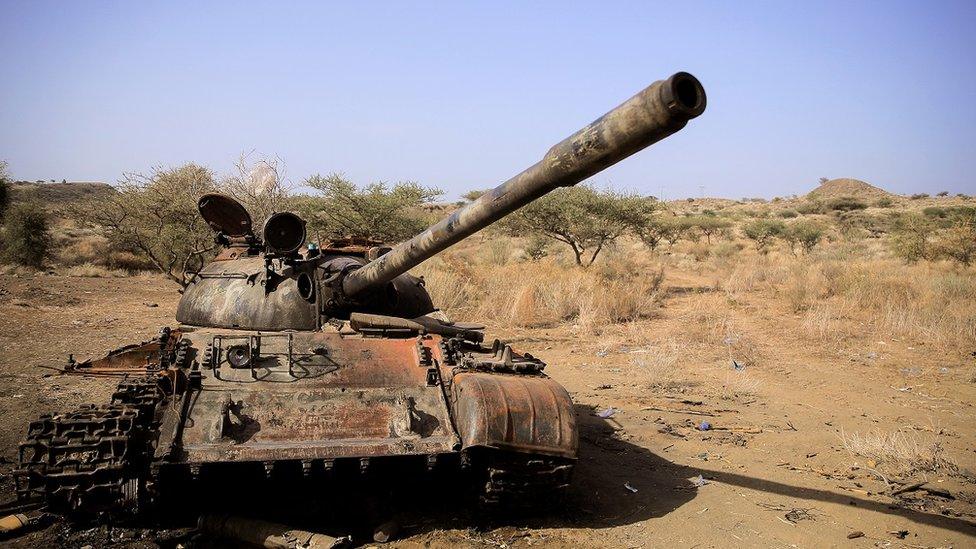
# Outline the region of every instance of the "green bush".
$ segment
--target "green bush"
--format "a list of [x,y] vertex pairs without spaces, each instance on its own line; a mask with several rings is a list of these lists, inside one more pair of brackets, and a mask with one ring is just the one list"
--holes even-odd
[[965,266],[970,266],[976,257],[976,214],[972,214],[967,217],[961,218],[949,228],[944,230],[939,233],[933,246],[933,255],[955,261]]
[[916,193],[918,194],[914,194],[909,197],[913,200],[917,200],[927,198],[929,198],[929,194],[925,193]]
[[789,219],[798,217],[798,211],[788,209],[780,211],[777,215],[781,218]]
[[844,212],[858,210],[862,210],[867,208],[867,204],[853,197],[840,197],[830,200],[827,206],[831,211],[842,211]]
[[5,221],[5,230],[3,240],[3,259],[5,262],[40,268],[47,257],[50,249],[50,238],[47,214],[38,204],[31,202],[24,202],[11,207],[7,213]]
[[935,196],[942,197],[946,197],[950,194],[949,193],[948,191],[942,191],[936,194],[938,195]]
[[732,223],[728,220],[710,216],[698,216],[694,217],[686,218],[686,223],[690,226],[693,233],[697,232],[706,237],[706,240],[710,245],[712,236],[718,235],[724,233],[731,227]]
[[930,257],[930,247],[929,238],[934,229],[932,223],[922,215],[911,213],[899,216],[896,220],[890,241],[892,252],[898,257],[910,263],[916,262]]
[[789,244],[791,252],[795,255],[797,246],[801,248],[807,253],[811,252],[814,247],[820,242],[824,235],[824,228],[818,222],[807,220],[799,220],[788,225],[785,229],[782,234],[783,239]]
[[937,207],[931,206],[933,207],[927,207],[922,210],[922,212],[925,216],[933,218],[943,218],[947,217],[948,213],[945,208]]
[[768,247],[776,236],[782,235],[785,230],[785,225],[782,221],[763,219],[759,219],[748,223],[743,226],[743,230],[746,236],[755,242],[756,249],[763,254],[768,253]]
[[825,213],[825,209],[823,203],[819,201],[809,201],[802,203],[796,208],[797,212],[803,215],[820,214]]
[[893,204],[893,200],[887,197],[883,197],[876,200],[873,204],[874,206],[880,208],[890,208]]
[[547,256],[549,252],[548,247],[550,243],[549,239],[543,235],[532,235],[525,244],[524,251],[524,258],[530,261],[537,261]]

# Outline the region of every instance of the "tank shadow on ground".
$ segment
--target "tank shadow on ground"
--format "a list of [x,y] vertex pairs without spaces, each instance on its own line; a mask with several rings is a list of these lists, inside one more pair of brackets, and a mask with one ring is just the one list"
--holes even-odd
[[[563,511],[546,520],[546,526],[575,526],[595,528],[625,525],[665,515],[694,499],[698,489],[691,480],[701,475],[710,481],[792,498],[853,506],[866,510],[901,517],[912,522],[976,536],[976,523],[954,517],[922,512],[840,492],[804,487],[723,471],[677,464],[654,454],[647,449],[613,437],[615,429],[612,418],[608,420],[596,417],[594,408],[586,405],[576,405],[581,437],[580,459],[573,485]],[[637,489],[636,494],[625,487],[625,482]]]
[[[701,475],[710,481],[802,500],[833,503],[900,517],[916,523],[976,536],[976,524],[966,520],[896,506],[839,492],[799,486],[728,472],[676,464],[644,448],[612,436],[616,428],[614,421],[597,417],[592,406],[576,404],[581,439],[580,458],[569,493],[562,504],[537,516],[519,516],[487,520],[482,516],[462,517],[454,510],[447,518],[433,509],[420,510],[424,518],[406,535],[447,528],[521,526],[531,528],[607,528],[632,524],[666,515],[695,499],[698,489],[691,480]],[[626,483],[638,491],[628,490]]]

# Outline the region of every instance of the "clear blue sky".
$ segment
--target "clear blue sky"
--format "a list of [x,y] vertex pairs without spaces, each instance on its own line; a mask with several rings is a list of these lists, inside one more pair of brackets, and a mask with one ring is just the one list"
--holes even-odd
[[491,187],[536,161],[548,147],[655,80],[685,69],[699,77],[708,92],[708,111],[679,134],[593,178],[593,183],[670,197],[697,196],[699,184],[713,197],[772,196],[807,192],[820,176],[861,178],[896,192],[976,191],[976,2],[826,2],[800,6],[795,2],[648,2],[471,3],[405,2],[359,6],[357,2],[57,2],[0,0],[0,153],[15,178],[117,181],[121,173],[195,161],[225,174],[244,150],[281,157],[294,183],[316,172],[343,171],[356,182],[414,180],[443,188],[451,198],[469,189]]

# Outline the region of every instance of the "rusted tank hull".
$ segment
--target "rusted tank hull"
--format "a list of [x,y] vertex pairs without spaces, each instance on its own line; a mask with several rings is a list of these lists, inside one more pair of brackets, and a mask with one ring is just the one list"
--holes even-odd
[[[164,415],[154,457],[162,464],[198,465],[238,462],[302,461],[307,469],[314,463],[353,458],[365,459],[395,456],[435,456],[478,447],[575,458],[577,445],[575,415],[567,392],[547,377],[457,370],[443,356],[445,345],[441,336],[369,337],[334,330],[315,332],[253,332],[184,328],[183,336],[203,363],[200,385],[188,391],[184,408],[175,401]],[[262,360],[246,368],[234,367],[213,355],[225,355],[240,341],[252,341],[259,336]]]

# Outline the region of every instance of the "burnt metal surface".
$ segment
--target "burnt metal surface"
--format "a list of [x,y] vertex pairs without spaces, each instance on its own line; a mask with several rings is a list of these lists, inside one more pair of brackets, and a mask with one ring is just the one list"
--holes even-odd
[[13,473],[18,497],[22,499],[43,498],[52,510],[69,512],[78,511],[91,512],[123,509],[136,510],[144,481],[143,470],[147,467],[152,436],[151,425],[155,407],[162,396],[153,377],[124,381],[119,386],[110,405],[97,407],[89,404],[70,412],[44,416],[30,424],[27,438],[19,447],[19,466]]
[[611,111],[551,148],[540,161],[429,228],[366,266],[348,275],[343,281],[342,288],[346,295],[353,296],[371,287],[381,285],[479,230],[559,187],[574,185],[679,130],[704,111],[706,102],[705,92],[696,77],[680,71],[666,80],[655,82]]
[[[167,328],[162,328],[156,338],[141,343],[124,346],[109,352],[106,356],[96,359],[90,359],[76,363],[72,357],[64,371],[69,374],[115,375],[144,374],[165,368],[171,362],[176,360],[176,354],[181,347],[185,347],[185,343],[181,344],[182,334],[180,330],[171,330]],[[182,358],[185,359],[186,352],[184,348]]]
[[462,370],[453,376],[452,383],[455,421],[464,447],[483,447],[573,458],[577,457],[578,439],[575,411],[570,397],[564,388],[548,377],[495,374]]
[[192,326],[209,326],[261,330],[289,329],[304,330],[315,330],[319,325],[316,304],[300,296],[297,279],[283,276],[268,275],[263,257],[246,257],[230,261],[213,262],[205,267],[185,289],[177,309],[177,321]]
[[[234,336],[226,332],[200,331],[190,334],[195,347],[209,347],[209,365],[202,364],[202,372],[209,375],[194,394],[177,441],[177,422],[164,423],[156,456],[183,463],[240,462],[288,460],[311,460],[402,455],[425,455],[455,452],[460,443],[452,427],[448,406],[441,386],[428,384],[428,368],[417,351],[418,338],[368,338],[335,332],[311,332],[287,334],[287,338],[272,339],[285,334],[264,334],[254,358],[257,364],[240,369],[222,358],[228,349],[214,344]],[[236,336],[254,341],[253,332],[237,332]],[[419,340],[420,346],[434,345],[432,340]]]

